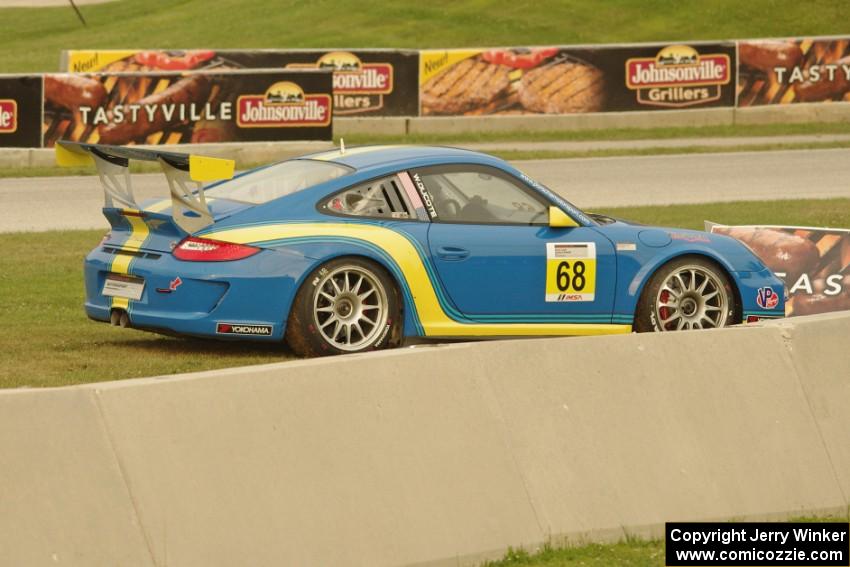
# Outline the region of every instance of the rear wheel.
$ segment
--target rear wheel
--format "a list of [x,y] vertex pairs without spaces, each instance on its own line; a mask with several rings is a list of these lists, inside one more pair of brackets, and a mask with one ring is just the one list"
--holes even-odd
[[400,303],[394,282],[384,269],[369,261],[357,258],[343,258],[328,262],[310,274],[296,296],[288,322],[285,339],[299,356],[315,356],[369,351],[398,345],[401,337]]
[[663,266],[655,273],[646,287],[639,301],[635,321],[635,330],[639,332],[654,331],[673,331],[718,328],[739,322],[738,310],[735,293],[728,275],[714,263],[701,258],[688,257],[675,260]]

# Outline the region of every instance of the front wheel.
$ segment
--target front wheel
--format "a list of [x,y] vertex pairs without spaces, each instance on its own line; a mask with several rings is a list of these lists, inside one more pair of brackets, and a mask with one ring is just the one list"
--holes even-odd
[[635,322],[635,330],[639,332],[656,331],[673,331],[718,328],[739,322],[736,298],[730,279],[724,271],[712,262],[699,258],[689,257],[675,260],[661,267],[651,278],[639,300]]
[[371,262],[357,258],[344,258],[328,262],[311,273],[296,295],[286,329],[285,339],[298,356],[315,356],[368,351],[398,345],[401,336],[400,303],[394,282],[384,269]]

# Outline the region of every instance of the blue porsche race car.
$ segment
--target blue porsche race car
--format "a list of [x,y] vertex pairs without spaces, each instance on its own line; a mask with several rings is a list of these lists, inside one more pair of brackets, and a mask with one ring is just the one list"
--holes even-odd
[[[95,162],[106,194],[104,213],[113,228],[85,259],[86,313],[94,320],[175,335],[287,342],[296,353],[304,356],[357,352],[396,346],[408,339],[426,339],[582,335],[713,328],[784,315],[784,286],[745,245],[728,237],[695,231],[643,226],[583,211],[501,159],[475,152],[444,147],[366,146],[317,153],[252,170],[233,177],[233,161],[152,150],[61,142],[57,147],[57,162],[67,165]],[[131,159],[159,162],[169,185],[171,198],[138,204],[133,195],[128,166]]]

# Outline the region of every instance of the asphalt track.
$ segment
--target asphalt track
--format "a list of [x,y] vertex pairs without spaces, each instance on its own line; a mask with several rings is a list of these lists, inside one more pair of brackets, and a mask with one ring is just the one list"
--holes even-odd
[[[579,206],[599,210],[609,207],[636,205],[655,205],[729,201],[850,197],[850,149],[826,149],[765,152],[750,152],[516,161],[515,165],[532,177],[539,180]],[[101,213],[102,193],[96,177],[53,177],[49,178],[0,178],[0,232],[98,228],[107,228],[106,221]],[[133,176],[137,200],[166,197],[169,193],[161,174],[141,174]]]

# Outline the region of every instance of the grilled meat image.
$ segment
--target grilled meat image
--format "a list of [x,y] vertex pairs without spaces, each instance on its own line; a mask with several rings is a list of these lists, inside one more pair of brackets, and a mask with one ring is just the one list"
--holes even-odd
[[605,102],[604,79],[603,73],[595,67],[582,63],[570,61],[563,61],[547,64],[532,70],[523,75],[519,87],[519,101],[527,109],[535,112],[557,114],[595,112],[602,110]]
[[791,68],[799,64],[803,58],[803,54],[798,44],[793,41],[775,41],[770,40],[754,42],[739,42],[739,55],[741,64],[771,75],[776,67]]
[[106,90],[99,80],[91,78],[65,74],[60,75],[44,75],[44,97],[51,103],[57,106],[75,111],[81,106],[98,107],[106,97]]
[[850,88],[850,81],[848,81],[843,70],[845,66],[850,65],[850,55],[833,62],[828,62],[837,67],[837,71],[834,72],[833,80],[829,80],[824,70],[817,81],[808,80],[794,85],[795,91],[797,98],[800,102],[817,102],[832,99],[844,95]]
[[423,114],[459,114],[487,105],[507,92],[510,86],[509,73],[511,69],[507,66],[488,63],[479,58],[470,58],[450,67],[432,78],[422,88],[421,101]]
[[[161,92],[144,97],[135,103],[140,106],[156,105],[202,103],[208,99],[211,84],[204,75],[192,75],[176,82]],[[162,112],[158,112],[151,121],[145,112],[140,112],[136,122],[127,121],[116,123],[111,123],[99,126],[100,141],[109,144],[125,144],[161,130],[171,125]]]

